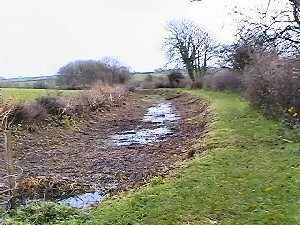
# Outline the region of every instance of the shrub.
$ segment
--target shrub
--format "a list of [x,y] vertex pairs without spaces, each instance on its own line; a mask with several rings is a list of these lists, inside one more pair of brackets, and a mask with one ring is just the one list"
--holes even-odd
[[159,76],[156,76],[148,75],[146,79],[144,80],[142,84],[142,88],[150,89],[155,88],[165,88],[170,87],[169,81],[168,77],[163,75]]
[[224,69],[212,75],[205,75],[201,80],[202,88],[209,90],[226,91],[240,91],[242,88],[242,76],[240,72],[233,70],[228,70]]
[[182,73],[174,71],[172,72],[169,74],[168,73],[169,84],[170,82],[170,87],[174,87],[178,86],[180,82],[184,77],[182,74]]
[[134,92],[136,89],[136,88],[140,88],[142,86],[143,82],[142,80],[138,80],[130,79],[126,84],[128,91]]
[[274,53],[260,53],[252,56],[253,63],[250,65],[246,71],[245,78],[246,89],[245,94],[251,101],[253,103],[261,108],[267,114],[285,121],[287,121],[292,124],[299,123],[300,117],[300,76],[297,71],[300,67],[300,58],[293,60],[281,59]]
[[70,112],[77,114],[82,112],[93,111],[94,111],[100,108],[105,108],[113,106],[118,105],[124,100],[124,96],[126,95],[126,90],[124,87],[120,86],[113,86],[100,82],[94,85],[94,86],[91,90],[87,90],[80,93],[71,97],[70,101],[70,105],[68,111],[72,111]]
[[19,103],[15,105],[11,117],[10,115],[10,120],[11,120],[15,123],[21,123],[24,121],[30,122],[34,122],[38,121],[43,120],[48,116],[47,110],[42,106],[40,105],[35,102],[31,103]]
[[196,77],[194,82],[192,84],[192,88],[198,89],[202,89],[203,87],[203,77]]
[[68,98],[61,93],[57,94],[54,94],[43,96],[39,98],[36,100],[37,104],[38,104],[46,109],[49,114],[55,115],[59,115],[65,113],[67,109],[68,102]]
[[182,79],[181,79],[178,85],[178,87],[183,88],[191,88],[193,84],[192,80],[188,77],[186,76]]
[[145,79],[141,81],[139,81],[139,87],[146,89],[165,88],[176,88],[174,87],[190,88],[192,85],[192,81],[188,76],[184,76],[183,74],[175,72],[172,73],[168,75],[157,75],[155,76],[151,75],[147,75]]

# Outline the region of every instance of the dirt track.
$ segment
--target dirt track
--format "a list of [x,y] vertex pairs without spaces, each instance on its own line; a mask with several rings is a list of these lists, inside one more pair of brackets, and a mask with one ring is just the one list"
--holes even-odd
[[[208,123],[207,103],[200,99],[186,95],[180,94],[165,97],[170,100],[162,100],[161,96],[132,93],[123,105],[104,112],[95,114],[71,128],[51,127],[42,127],[33,132],[18,132],[15,136],[15,150],[17,158],[16,162],[24,171],[20,180],[19,191],[27,192],[27,196],[37,186],[43,182],[52,182],[52,189],[54,181],[50,179],[54,177],[57,182],[69,183],[75,181],[78,185],[77,192],[93,187],[97,189],[113,191],[130,189],[143,185],[145,179],[155,175],[164,174],[171,168],[174,162],[186,158],[193,142],[204,134]],[[175,135],[169,136],[157,143],[150,145],[134,145],[118,147],[107,143],[111,135],[127,130],[144,128],[148,128],[155,125],[141,121],[150,106],[161,101],[170,101],[175,107],[175,112],[181,116],[180,120],[174,125]],[[46,198],[52,198],[45,193],[39,193]],[[40,181],[33,182],[36,177],[40,175]]]

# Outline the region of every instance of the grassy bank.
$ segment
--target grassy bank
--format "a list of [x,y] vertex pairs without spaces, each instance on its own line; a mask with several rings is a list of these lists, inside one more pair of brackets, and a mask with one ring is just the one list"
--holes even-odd
[[0,92],[3,98],[6,100],[10,98],[13,98],[14,100],[27,101],[31,101],[36,99],[44,95],[62,92],[65,94],[70,94],[75,92],[78,90],[60,90],[40,89],[32,89],[14,88],[1,88],[1,90]]
[[[241,99],[238,95],[203,91],[188,91],[192,94],[199,95],[211,101],[213,110],[211,130],[203,142],[207,153],[188,162],[184,163],[166,179],[152,179],[149,186],[131,194],[126,195],[117,200],[108,200],[98,208],[91,211],[88,216],[84,216],[59,223],[63,224],[176,224],[289,224],[293,225],[300,224],[300,152],[299,133],[281,126],[277,122],[267,119],[256,109],[250,106],[248,102]],[[26,217],[19,219],[24,221]]]

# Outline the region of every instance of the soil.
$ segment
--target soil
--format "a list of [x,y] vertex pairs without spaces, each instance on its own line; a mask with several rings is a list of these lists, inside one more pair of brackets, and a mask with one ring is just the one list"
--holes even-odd
[[[185,94],[178,93],[171,95],[166,95],[162,93],[146,92],[130,93],[124,104],[106,111],[94,113],[87,118],[83,119],[74,126],[66,128],[50,126],[41,126],[32,131],[22,129],[14,133],[14,148],[16,159],[16,164],[23,169],[23,174],[18,179],[18,192],[21,197],[43,197],[47,199],[65,195],[70,195],[94,189],[109,192],[115,192],[139,187],[144,184],[146,179],[158,175],[163,175],[173,168],[175,162],[192,156],[196,150],[192,147],[196,140],[203,137],[208,127],[208,103],[199,98]],[[172,127],[174,133],[151,145],[143,145],[139,144],[119,147],[111,143],[109,136],[133,129],[150,128],[156,125],[148,122],[143,122],[142,118],[146,113],[148,108],[162,101],[172,102],[175,109],[175,113],[180,115],[180,119]]]

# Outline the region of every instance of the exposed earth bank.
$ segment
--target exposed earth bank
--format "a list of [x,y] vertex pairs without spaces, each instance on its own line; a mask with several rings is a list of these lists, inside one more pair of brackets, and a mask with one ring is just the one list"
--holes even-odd
[[[86,191],[97,190],[108,192],[113,192],[135,188],[144,184],[146,179],[155,176],[164,174],[171,169],[176,161],[185,159],[193,155],[194,151],[192,147],[193,143],[204,135],[208,126],[208,103],[197,97],[179,93],[170,95],[163,92],[146,91],[138,93],[131,93],[123,105],[113,108],[108,111],[94,113],[88,118],[71,127],[66,128],[58,127],[38,127],[34,131],[20,131],[15,134],[14,139],[16,162],[23,170],[23,174],[19,179],[18,192],[21,198],[34,197],[40,197],[48,199],[78,194]],[[147,145],[135,144],[124,146],[118,146],[111,141],[111,136],[125,131],[150,128],[158,124],[143,121],[143,117],[147,112],[148,108],[163,102],[172,103],[173,112],[179,115],[180,119],[172,124],[172,134],[164,137],[159,141]]]

